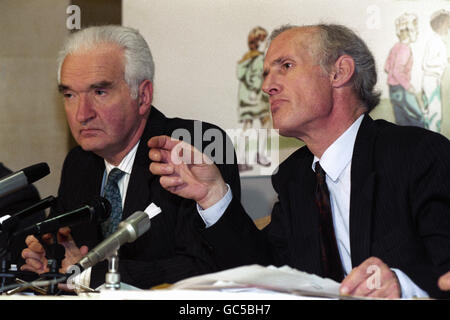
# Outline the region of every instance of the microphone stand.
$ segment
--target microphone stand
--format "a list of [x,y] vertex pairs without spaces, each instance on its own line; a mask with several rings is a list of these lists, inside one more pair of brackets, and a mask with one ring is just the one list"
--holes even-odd
[[[40,275],[40,279],[55,280],[65,275],[58,272],[61,267],[61,262],[64,258],[65,254],[65,249],[62,245],[57,242],[57,231],[52,233],[52,240],[50,244],[47,243],[40,238],[40,242],[44,247],[48,263],[49,272]],[[57,290],[58,284],[53,282],[47,289],[47,294],[52,295],[56,295],[60,292]]]
[[2,294],[6,286],[11,283],[15,279],[17,280],[16,276],[19,272],[11,270],[11,253],[9,249],[10,245],[10,232],[7,230],[0,230],[0,277],[1,281],[0,290],[0,294]]
[[105,276],[105,289],[110,290],[119,290],[121,285],[120,284],[120,274],[118,270],[119,260],[118,256],[117,251],[109,257],[108,258],[108,271]]
[[2,289],[9,283],[11,279],[15,278],[15,274],[10,271],[10,265],[11,267],[10,258],[10,252],[6,250],[2,255],[1,259],[0,274],[1,281],[0,290],[3,291]]
[[[11,269],[11,254],[10,250],[11,232],[7,229],[5,230],[0,230],[0,282],[1,280],[0,289],[0,295],[3,294],[10,295],[27,289],[31,289],[31,290],[41,294],[45,294],[45,291],[41,288],[35,286],[19,288],[20,284],[28,283],[27,282],[18,278],[20,275],[28,277],[34,276],[35,274],[27,271],[21,272]],[[16,289],[9,291],[5,289],[12,286],[15,281],[19,285]]]

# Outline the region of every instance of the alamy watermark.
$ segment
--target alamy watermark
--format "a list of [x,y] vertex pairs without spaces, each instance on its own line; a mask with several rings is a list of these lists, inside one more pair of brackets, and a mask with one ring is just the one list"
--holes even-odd
[[372,264],[374,265],[371,265],[367,268],[366,273],[371,275],[366,281],[367,288],[370,290],[374,290],[382,288],[381,287],[381,270],[379,266]]
[[66,26],[68,30],[72,30],[77,29],[77,30],[81,29],[81,10],[79,6],[75,5],[71,5],[66,8],[66,14],[70,15],[66,18]]
[[[203,130],[201,121],[194,121],[194,128],[193,132],[183,128],[176,129],[171,133],[171,138],[175,140],[181,140],[184,142],[179,144],[172,150],[171,157],[171,161],[175,164],[200,164],[204,163],[250,165],[260,165],[259,174],[273,174],[274,168],[278,167],[280,161],[279,154],[279,137],[278,130],[272,129],[259,129],[253,128],[245,130],[239,129],[226,129],[223,131],[217,128],[211,128]],[[196,149],[192,151],[192,145]]]

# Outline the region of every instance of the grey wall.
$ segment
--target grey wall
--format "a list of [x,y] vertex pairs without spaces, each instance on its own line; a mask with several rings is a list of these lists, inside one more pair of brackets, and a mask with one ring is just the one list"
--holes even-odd
[[35,184],[43,197],[56,193],[63,159],[67,152],[68,133],[62,101],[57,91],[56,80],[56,67],[55,63],[57,52],[68,32],[65,26],[66,11],[69,1],[49,0],[30,1],[26,0],[0,0],[0,7],[0,161],[12,170],[16,171],[38,162],[47,162],[52,173]]
[[273,206],[277,199],[277,195],[273,189],[271,182],[271,178],[267,176],[261,176],[259,177],[249,177],[241,178],[241,182],[242,194],[241,201],[249,216],[253,219],[261,218],[270,214]]
[[0,161],[12,170],[16,171],[39,162],[47,162],[52,173],[35,183],[42,197],[56,195],[63,161],[69,149],[75,145],[67,125],[62,99],[57,90],[56,73],[56,58],[59,50],[70,31],[66,26],[66,19],[70,16],[66,12],[68,6],[72,4],[80,5],[81,13],[81,26],[111,23],[121,24],[121,0],[73,0],[0,0]]

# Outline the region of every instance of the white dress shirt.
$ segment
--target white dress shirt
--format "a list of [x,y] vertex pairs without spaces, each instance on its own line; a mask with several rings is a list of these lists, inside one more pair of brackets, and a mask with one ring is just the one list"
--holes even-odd
[[122,202],[122,208],[124,207],[125,199],[132,169],[134,162],[139,142],[129,151],[129,152],[122,160],[118,166],[113,165],[104,160],[105,164],[105,172],[103,178],[101,189],[101,195],[103,196],[104,192],[104,188],[107,180],[107,178],[112,169],[117,168],[126,173],[121,177],[121,179],[117,182],[121,196]]
[[[139,142],[138,142],[122,160],[118,166],[113,165],[104,160],[105,164],[105,171],[103,177],[101,188],[101,195],[104,196],[104,188],[109,174],[112,169],[117,168],[121,169],[125,173],[117,183],[121,195],[122,203],[122,208],[124,207],[125,199],[128,186],[132,169],[134,162]],[[88,268],[81,273],[77,276],[73,278],[75,291],[83,291],[82,287],[89,287],[91,274],[91,268]]]
[[[340,137],[327,148],[320,160],[315,156],[312,165],[313,172],[317,160],[326,173],[326,181],[330,194],[330,201],[336,238],[341,259],[345,275],[349,274],[352,269],[350,246],[349,220],[350,212],[351,169],[351,163],[356,137],[364,115],[361,115]],[[231,191],[229,187],[228,194],[212,207],[205,210],[198,210],[207,227],[211,226],[220,219],[231,201],[232,197]],[[402,298],[423,297],[428,297],[427,293],[416,286],[410,278],[400,270],[393,268],[399,280],[402,293]]]

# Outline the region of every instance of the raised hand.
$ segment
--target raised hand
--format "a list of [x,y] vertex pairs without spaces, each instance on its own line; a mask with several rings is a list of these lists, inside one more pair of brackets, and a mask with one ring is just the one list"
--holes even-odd
[[205,210],[217,202],[227,193],[227,187],[223,179],[219,170],[212,160],[191,145],[182,141],[172,139],[168,136],[157,136],[152,138],[147,142],[150,148],[149,157],[152,161],[149,168],[152,173],[161,176],[160,181],[161,186],[170,192],[187,199],[193,199]]

